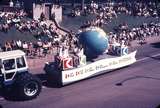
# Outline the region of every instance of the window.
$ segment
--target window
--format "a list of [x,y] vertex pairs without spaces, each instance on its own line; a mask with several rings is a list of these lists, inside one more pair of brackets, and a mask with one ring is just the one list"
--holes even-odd
[[17,68],[21,68],[26,67],[25,61],[23,56],[21,57],[16,59],[17,67]]
[[15,69],[15,59],[7,59],[9,60],[4,60],[3,62],[4,66],[4,69],[7,70]]

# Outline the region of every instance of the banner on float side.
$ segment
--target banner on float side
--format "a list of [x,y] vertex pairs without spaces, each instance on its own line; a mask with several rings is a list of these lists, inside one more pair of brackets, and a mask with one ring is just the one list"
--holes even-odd
[[135,51],[131,53],[130,54],[119,57],[112,58],[108,58],[97,61],[84,66],[69,70],[63,71],[62,72],[62,84],[65,84],[73,82],[87,78],[99,73],[102,71],[109,70],[111,70],[119,68],[132,64],[137,61],[136,60],[135,55],[136,55],[136,51]]

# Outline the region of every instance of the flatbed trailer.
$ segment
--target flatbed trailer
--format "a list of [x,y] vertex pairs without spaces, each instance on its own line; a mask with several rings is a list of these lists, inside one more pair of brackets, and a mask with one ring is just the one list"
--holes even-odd
[[136,62],[136,58],[135,57],[137,50],[126,55],[118,56],[113,56],[105,54],[100,56],[96,59],[95,59],[91,62],[87,62],[86,65],[75,67],[71,69],[64,70],[61,68],[62,69],[57,69],[55,62],[46,63],[44,69],[46,73],[48,81],[53,84],[53,83],[56,84],[64,86],[64,85],[72,83],[78,81],[95,76],[100,74],[109,72],[109,71],[117,69],[128,66]]

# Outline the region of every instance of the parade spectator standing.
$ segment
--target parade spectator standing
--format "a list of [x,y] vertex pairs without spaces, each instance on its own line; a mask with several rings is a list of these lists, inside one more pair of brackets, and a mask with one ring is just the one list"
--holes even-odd
[[27,42],[24,41],[22,44],[23,51],[27,54],[25,55],[28,55],[28,46]]
[[22,49],[22,41],[21,40],[17,40],[16,42],[18,49]]
[[13,1],[11,0],[10,0],[9,5],[11,7],[15,6],[14,5]]
[[0,52],[2,52],[3,51],[2,44],[0,44]]
[[11,51],[12,49],[10,42],[5,42],[5,46],[4,44],[5,51]]
[[43,45],[42,41],[39,39],[37,43],[37,47],[36,52],[39,57],[42,57],[43,49],[42,47]]
[[44,42],[42,46],[43,48],[43,54],[45,58],[48,52],[49,48],[49,47],[47,42]]

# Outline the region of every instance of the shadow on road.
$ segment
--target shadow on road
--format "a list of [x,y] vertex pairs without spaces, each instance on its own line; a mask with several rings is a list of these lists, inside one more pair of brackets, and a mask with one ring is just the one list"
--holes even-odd
[[[61,86],[55,83],[51,83],[47,82],[47,78],[46,74],[36,74],[37,77],[41,80],[42,84],[42,86],[44,86],[48,88],[60,88]],[[53,80],[55,80],[54,78]]]
[[155,108],[160,108],[160,105],[159,105]]
[[[117,86],[123,86],[125,82],[127,82],[131,80],[134,80],[140,78],[151,79],[155,80],[159,80],[160,82],[160,78],[153,77],[147,76],[132,76],[134,77],[130,77],[123,80],[115,84]],[[160,108],[160,106],[158,107],[156,108]]]
[[151,59],[158,60],[159,62],[160,58],[160,57],[150,57]]
[[0,107],[1,108],[3,108],[1,104]]
[[[0,93],[0,96],[4,98],[5,100],[12,101],[26,101],[19,98],[11,91],[9,93],[8,89],[7,91],[2,89]],[[0,108],[1,108],[1,107],[0,106]],[[3,107],[2,106],[2,108],[3,108]]]
[[160,48],[160,42],[155,42],[157,43],[151,43],[151,46],[155,48]]

